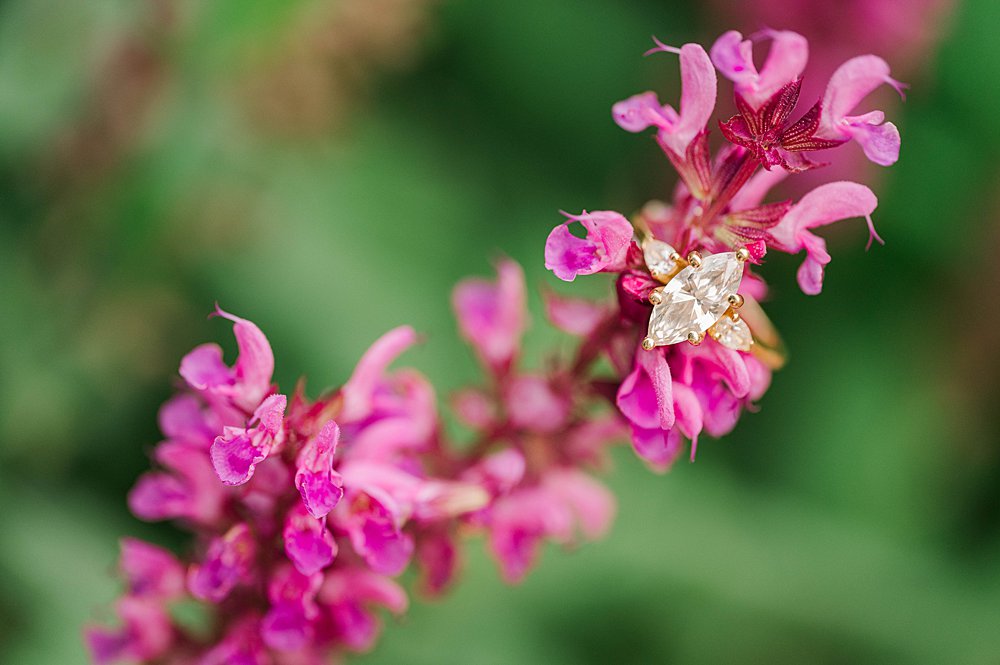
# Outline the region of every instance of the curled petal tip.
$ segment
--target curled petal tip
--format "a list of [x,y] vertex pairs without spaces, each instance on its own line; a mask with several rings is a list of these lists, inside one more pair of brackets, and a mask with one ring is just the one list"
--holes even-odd
[[643,53],[644,57],[647,57],[653,54],[661,52],[668,52],[680,55],[681,50],[680,48],[667,45],[662,42],[654,35],[651,37],[656,46]]

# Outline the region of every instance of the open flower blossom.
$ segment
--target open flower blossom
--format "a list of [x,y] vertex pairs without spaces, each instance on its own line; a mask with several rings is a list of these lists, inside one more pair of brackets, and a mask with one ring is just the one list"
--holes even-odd
[[[797,279],[805,293],[819,293],[830,256],[816,229],[844,218],[865,218],[871,238],[878,239],[870,218],[877,201],[867,186],[849,182],[826,183],[798,201],[765,202],[769,188],[790,173],[819,167],[812,155],[854,140],[879,164],[896,160],[899,132],[876,111],[855,114],[866,93],[881,83],[895,85],[882,61],[870,55],[852,59],[833,78],[823,99],[799,113],[797,96],[809,48],[794,32],[767,31],[772,47],[763,67],[754,65],[751,42],[728,32],[708,51],[696,44],[652,49],[679,55],[683,90],[678,110],[647,92],[614,105],[614,121],[631,133],[650,129],[680,176],[672,204],[650,203],[632,221],[611,210],[570,215],[551,232],[544,248],[545,266],[563,281],[603,272],[615,275],[615,300],[598,303],[546,292],[545,312],[555,327],[574,337],[538,369],[522,368],[521,343],[528,322],[524,271],[510,258],[496,261],[496,279],[467,278],[452,293],[458,328],[481,365],[484,381],[456,392],[449,401],[470,439],[459,444],[439,418],[436,391],[420,372],[391,367],[419,338],[410,326],[395,327],[373,343],[342,386],[310,399],[302,383],[288,394],[272,384],[275,359],[265,334],[251,322],[217,308],[216,315],[231,322],[240,353],[230,366],[216,344],[201,345],[184,357],[178,370],[185,386],[159,412],[163,440],[152,453],[154,469],[139,477],[127,500],[134,514],[145,521],[173,520],[193,537],[181,556],[133,538],[122,539],[120,567],[126,590],[115,606],[117,627],[88,626],[84,636],[95,663],[225,664],[282,665],[319,663],[373,647],[387,613],[402,614],[410,600],[396,578],[414,566],[425,594],[441,594],[459,575],[464,537],[478,533],[506,582],[519,582],[537,562],[547,541],[568,546],[606,534],[616,511],[614,496],[594,477],[605,466],[608,447],[627,441],[652,469],[664,472],[689,446],[692,459],[701,436],[722,437],[763,396],[780,361],[752,344],[775,336],[758,305],[768,288],[758,272],[769,250],[806,254]],[[676,311],[701,313],[714,336],[691,333],[687,342],[648,344],[664,294],[695,289]],[[734,82],[738,115],[720,124],[724,144],[711,156],[709,124],[717,97],[717,70]],[[196,602],[204,612],[203,625],[191,626],[176,609]]]

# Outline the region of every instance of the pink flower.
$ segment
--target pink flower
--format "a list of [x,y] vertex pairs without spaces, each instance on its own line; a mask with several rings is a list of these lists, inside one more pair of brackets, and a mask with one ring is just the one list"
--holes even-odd
[[221,480],[228,485],[239,485],[247,482],[253,475],[257,464],[266,459],[275,445],[280,445],[283,437],[282,422],[288,399],[283,395],[271,395],[260,404],[255,411],[248,427],[225,427],[222,435],[216,437],[211,449],[211,459],[216,472]]
[[871,239],[878,239],[870,216],[877,204],[877,199],[870,189],[860,184],[848,182],[837,182],[820,186],[802,198],[771,231],[775,246],[785,252],[796,253],[805,250],[808,256],[798,271],[798,282],[804,293],[815,295],[821,291],[824,270],[830,259],[823,239],[811,233],[809,229],[852,217],[863,216],[867,222]]
[[836,139],[851,139],[857,142],[871,161],[882,166],[893,165],[898,159],[900,144],[900,135],[894,123],[884,121],[885,114],[878,110],[855,116],[849,115],[866,96],[882,84],[889,84],[902,95],[902,84],[890,77],[888,64],[878,56],[865,55],[850,59],[838,68],[831,78],[823,98],[819,120],[819,135]]
[[577,527],[586,538],[593,539],[601,536],[609,526],[614,513],[614,499],[605,488],[584,474],[572,469],[551,469],[538,485],[517,490],[497,500],[489,510],[490,549],[499,564],[503,578],[512,584],[520,581],[534,562],[541,541],[547,538],[563,543],[572,542]]
[[202,446],[176,441],[166,441],[159,445],[154,454],[155,459],[165,470],[144,473],[128,495],[128,504],[133,513],[144,520],[153,521],[168,519],[181,519],[208,525],[216,523],[221,517],[226,497],[225,489],[219,485],[207,451]]
[[682,85],[680,112],[675,111],[670,105],[661,106],[655,92],[646,92],[617,103],[612,107],[612,114],[616,123],[628,132],[640,132],[651,126],[657,127],[660,144],[683,158],[691,141],[704,130],[716,104],[717,78],[709,56],[699,44],[688,43],[678,49],[666,46],[657,41],[657,47],[651,51],[667,51],[679,54]]
[[445,529],[440,529],[427,532],[417,543],[416,550],[416,558],[423,573],[422,585],[425,593],[431,596],[441,595],[454,579],[458,566],[459,557],[456,540],[453,535]]
[[254,537],[248,525],[240,523],[231,528],[224,536],[214,539],[210,544],[203,562],[192,566],[189,570],[187,583],[189,591],[197,598],[214,602],[218,602],[226,597],[236,585],[249,581],[256,553],[256,545]]
[[169,617],[157,599],[127,596],[117,602],[117,612],[123,624],[120,629],[108,629],[97,627],[85,628],[85,640],[94,661],[97,665],[109,665],[123,661],[140,662],[149,662],[155,660],[167,652],[174,640]]
[[379,621],[373,610],[377,607],[384,607],[397,614],[404,612],[408,605],[408,599],[402,588],[391,580],[371,572],[357,569],[346,569],[332,572],[327,575],[319,592],[319,598],[326,613],[328,636],[336,639],[355,651],[365,651],[370,649],[380,629]]
[[343,496],[342,478],[333,468],[335,452],[340,433],[339,426],[333,421],[328,421],[316,437],[310,439],[303,447],[298,457],[295,484],[301,495],[303,503],[313,517],[319,519],[324,517],[333,509]]
[[523,271],[517,263],[508,259],[497,261],[497,282],[473,278],[463,280],[454,289],[452,302],[462,336],[473,346],[484,365],[499,373],[506,371],[518,352],[521,337],[526,326],[527,318],[525,301],[526,297]]
[[224,398],[237,407],[247,412],[253,411],[270,391],[270,382],[274,367],[273,353],[267,339],[256,325],[251,322],[228,313],[217,307],[215,314],[234,322],[234,331],[239,349],[239,356],[232,368],[223,363],[221,348],[215,344],[206,344],[198,347],[183,358],[180,368],[180,374],[191,387],[211,398]]
[[567,333],[585,338],[595,332],[597,328],[611,313],[610,308],[603,304],[583,299],[564,297],[545,290],[543,294],[546,314],[550,322],[557,328]]
[[268,598],[271,603],[271,607],[262,619],[260,633],[265,644],[273,649],[283,652],[300,651],[312,641],[314,628],[313,623],[320,611],[315,599],[324,578],[320,573],[305,575],[291,566],[280,566],[272,575],[268,588]]
[[[545,249],[545,266],[563,281],[573,281],[577,275],[587,275],[599,272],[614,272],[623,269],[633,234],[632,226],[621,214],[611,211],[598,211],[591,213],[584,211],[578,216],[567,215],[568,221],[554,228],[547,238]],[[569,225],[578,221],[587,231],[586,238],[578,238],[570,231]]]
[[167,550],[134,538],[124,538],[121,542],[121,559],[120,566],[127,583],[129,593],[135,596],[150,596],[160,598],[174,598],[182,595],[184,588],[184,570],[179,561]]
[[418,339],[415,332],[410,326],[401,326],[386,333],[367,350],[357,365],[352,375],[341,391],[343,399],[339,420],[341,425],[361,420],[370,414],[374,408],[374,402],[378,389],[383,385],[385,371],[398,355],[415,343]]
[[719,37],[711,48],[711,60],[721,73],[735,83],[735,90],[753,110],[759,109],[782,89],[799,78],[805,68],[808,58],[808,43],[804,37],[792,31],[763,30],[757,35],[771,40],[768,56],[759,72],[753,61],[753,41],[742,36],[738,31],[732,30]]
[[311,575],[327,567],[337,555],[338,547],[333,535],[326,527],[325,520],[317,519],[308,513],[304,505],[300,505],[291,509],[287,515],[282,534],[284,549],[288,557],[297,569],[304,575]]
[[513,426],[542,433],[548,433],[560,430],[567,421],[571,404],[565,396],[544,377],[532,375],[520,375],[511,380],[506,387],[505,400],[510,421]]
[[633,369],[620,384],[615,401],[622,414],[630,423],[634,448],[641,457],[652,464],[659,466],[669,464],[676,455],[678,442],[667,436],[674,424],[675,418],[670,368],[661,349],[648,352],[640,348],[636,350]]

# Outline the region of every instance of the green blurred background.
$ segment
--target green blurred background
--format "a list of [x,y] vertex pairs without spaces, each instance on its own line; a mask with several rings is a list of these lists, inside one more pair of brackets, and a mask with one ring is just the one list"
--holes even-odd
[[[609,119],[611,103],[649,87],[677,99],[676,60],[640,57],[654,33],[669,43],[708,42],[729,26],[752,30],[765,22],[748,3],[593,0],[494,2],[411,0],[86,0],[7,0],[0,4],[0,601],[0,663],[51,665],[86,663],[79,635],[83,621],[106,618],[119,585],[112,575],[119,537],[128,533],[179,547],[178,531],[130,518],[123,499],[157,439],[155,409],[172,391],[179,357],[199,341],[217,340],[231,348],[227,326],[205,318],[215,302],[260,324],[276,349],[278,381],[287,386],[304,373],[313,393],[344,380],[363,348],[389,327],[406,322],[426,333],[426,343],[406,358],[431,376],[442,395],[477,376],[471,355],[457,344],[448,291],[462,275],[490,273],[489,260],[502,251],[524,264],[532,286],[558,286],[542,267],[541,248],[561,209],[637,209],[646,199],[669,196],[670,169],[651,140],[622,133]],[[440,603],[417,600],[406,618],[391,623],[368,663],[1000,663],[1000,315],[998,311],[1000,92],[1000,3],[978,0],[947,6],[929,18],[913,18],[899,2],[898,21],[925,21],[928,35],[909,47],[900,75],[913,84],[906,103],[890,111],[905,137],[900,164],[865,176],[881,197],[875,221],[887,244],[865,254],[863,224],[855,220],[827,232],[834,257],[821,298],[804,297],[793,281],[798,259],[769,256],[770,312],[789,343],[792,358],[760,405],[726,440],[702,444],[697,461],[654,476],[623,447],[607,480],[620,500],[620,516],[608,539],[570,552],[551,549],[524,585],[507,588],[475,539],[461,585]],[[832,22],[813,40],[813,53],[874,51],[893,60],[891,39],[866,44],[849,25]],[[565,339],[545,328],[536,294],[526,354],[530,364]],[[575,284],[575,293],[606,294],[608,281],[595,277]]]

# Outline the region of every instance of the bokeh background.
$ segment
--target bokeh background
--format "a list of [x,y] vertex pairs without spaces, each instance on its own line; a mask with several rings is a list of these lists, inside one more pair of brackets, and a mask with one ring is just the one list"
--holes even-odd
[[[882,96],[904,137],[902,160],[892,169],[869,169],[853,154],[831,168],[873,184],[881,199],[875,222],[887,243],[865,254],[863,222],[847,222],[827,232],[834,256],[821,298],[802,296],[793,281],[798,259],[769,256],[770,313],[788,341],[792,358],[760,405],[726,440],[701,444],[697,461],[657,477],[621,448],[608,480],[620,500],[620,516],[608,539],[571,551],[548,549],[536,571],[516,589],[501,583],[480,541],[471,541],[463,582],[442,602],[415,600],[411,613],[390,625],[366,663],[995,663],[1000,661],[1000,321],[996,305],[1000,276],[1000,40],[1000,5],[993,0],[712,1],[588,0],[477,2],[470,0],[5,0],[0,11],[0,660],[15,665],[83,664],[80,624],[107,616],[118,585],[112,574],[120,535],[132,534],[177,547],[184,541],[170,526],[142,524],[127,513],[124,496],[157,439],[154,413],[172,389],[180,356],[201,340],[231,341],[227,325],[205,318],[215,302],[258,323],[276,348],[278,381],[287,386],[304,373],[313,393],[344,380],[363,348],[390,326],[412,322],[427,338],[406,360],[427,372],[443,394],[477,377],[471,355],[459,345],[449,310],[449,289],[462,275],[490,273],[489,259],[502,252],[522,262],[533,286],[559,286],[542,266],[541,248],[561,209],[637,209],[646,199],[669,196],[670,169],[650,138],[624,134],[609,119],[612,102],[650,87],[677,99],[677,61],[668,55],[642,59],[652,33],[671,43],[712,40],[726,28],[795,27],[814,40],[809,82],[817,91],[840,59],[860,52],[880,53],[911,86],[905,105]],[[563,338],[546,328],[535,296],[526,358],[534,363]],[[610,284],[599,277],[578,281],[576,293],[606,294]]]

